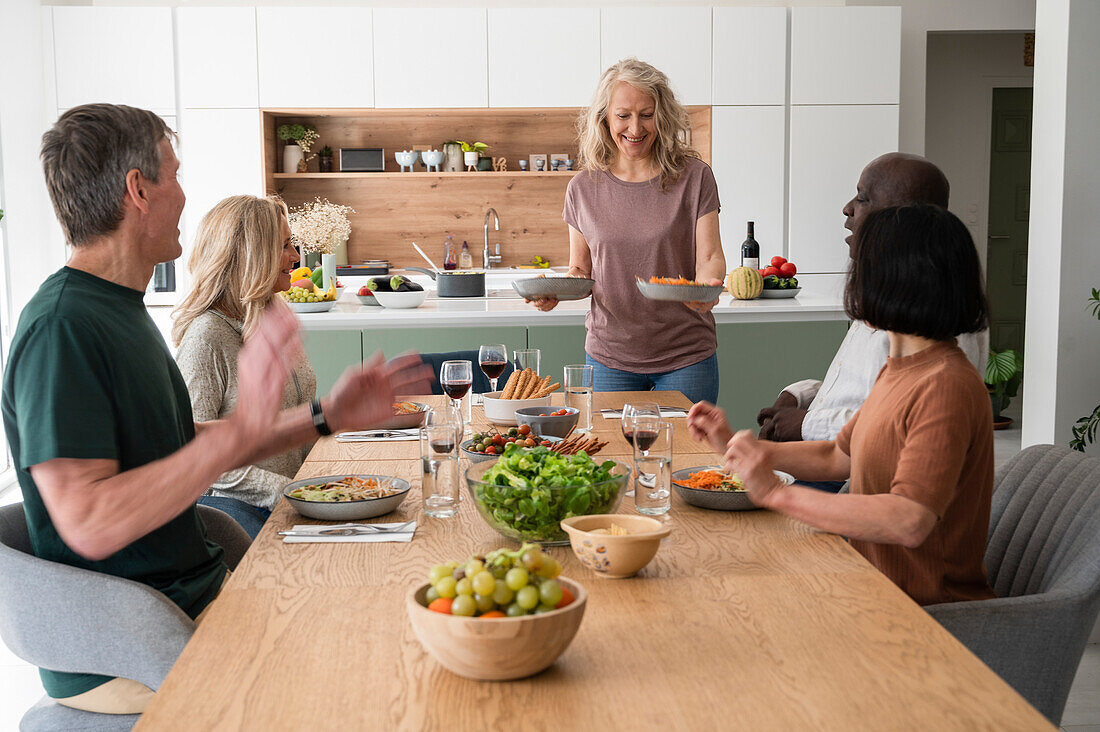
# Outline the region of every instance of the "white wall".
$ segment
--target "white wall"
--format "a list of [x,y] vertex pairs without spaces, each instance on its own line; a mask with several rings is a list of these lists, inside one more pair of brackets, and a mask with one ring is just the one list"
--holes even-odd
[[[1100,118],[1100,50],[1100,4],[1094,0],[1039,0],[1036,21],[1037,46],[1036,51],[1027,313],[1029,322],[1044,326],[1027,328],[1025,346],[1023,424],[1022,445],[1068,442],[1073,421],[1091,412],[1100,399],[1100,381],[1097,377],[1100,360],[1100,322],[1085,311],[1085,302],[1091,287],[1100,287],[1100,248],[1096,244],[1096,232],[1100,230],[1100,208],[1097,193],[1100,189],[1100,134],[1095,121]],[[1100,454],[1095,445],[1090,452]]]
[[951,209],[968,227],[977,245],[984,266],[987,252],[985,244],[987,238],[992,92],[993,87],[1033,86],[1033,70],[1023,64],[1024,35],[1019,33],[951,33],[930,35],[928,41],[927,109],[925,155],[943,170],[951,185]]
[[38,158],[42,135],[54,118],[56,110],[51,108],[52,90],[51,69],[40,62],[50,39],[44,33],[41,8],[38,0],[4,0],[0,5],[0,27],[3,37],[0,48],[0,143],[5,217],[0,225],[4,230],[8,299],[4,307],[3,340],[6,348],[23,305],[29,301],[44,279],[63,264],[65,257],[63,238],[52,211]]

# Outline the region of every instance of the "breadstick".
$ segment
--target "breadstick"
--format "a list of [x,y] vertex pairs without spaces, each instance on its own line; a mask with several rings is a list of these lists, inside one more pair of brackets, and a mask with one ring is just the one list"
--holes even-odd
[[[536,398],[540,398],[548,396],[555,391],[561,386],[560,382],[555,382],[544,387],[539,391],[535,395]],[[551,377],[547,377],[548,380]]]
[[515,399],[521,399],[526,391],[528,385],[531,379],[534,378],[533,373],[530,369],[524,369],[517,384],[517,386],[512,398]]
[[520,372],[514,370],[510,376],[500,397],[503,399],[510,399],[514,393]]
[[535,389],[541,381],[541,380],[537,373],[532,371],[526,385],[526,387],[521,398],[526,399],[530,399]]
[[536,373],[537,380],[531,387],[527,396],[528,399],[539,397],[542,390],[549,382],[548,379],[551,377],[538,378]]

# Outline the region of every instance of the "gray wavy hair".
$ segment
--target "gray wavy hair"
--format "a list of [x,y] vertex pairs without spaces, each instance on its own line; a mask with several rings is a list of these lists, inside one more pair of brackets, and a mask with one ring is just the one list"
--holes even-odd
[[130,170],[138,169],[145,178],[158,182],[161,164],[160,141],[174,139],[174,134],[160,117],[153,112],[123,105],[89,104],[73,108],[65,112],[42,138],[41,158],[47,186],[56,215],[70,244],[79,247],[117,229],[123,218],[123,201],[126,189],[126,176]]

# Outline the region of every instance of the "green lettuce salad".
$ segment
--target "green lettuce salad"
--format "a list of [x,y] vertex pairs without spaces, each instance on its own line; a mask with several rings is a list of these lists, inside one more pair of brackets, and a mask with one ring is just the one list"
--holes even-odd
[[559,455],[544,447],[522,448],[510,443],[500,458],[482,476],[483,483],[472,485],[479,509],[488,521],[504,534],[513,538],[541,541],[560,541],[567,537],[560,527],[561,520],[572,516],[613,512],[617,506],[620,489],[627,476],[611,474],[616,462],[609,460],[598,464],[583,451],[574,455]]

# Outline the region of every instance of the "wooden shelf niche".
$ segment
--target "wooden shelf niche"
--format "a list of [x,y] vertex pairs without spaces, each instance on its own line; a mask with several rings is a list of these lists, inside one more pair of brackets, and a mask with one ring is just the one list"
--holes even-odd
[[[459,244],[468,240],[476,267],[481,265],[484,216],[490,206],[499,212],[501,231],[490,230],[490,246],[500,240],[504,267],[525,264],[538,254],[557,266],[568,264],[568,228],[561,218],[565,189],[575,172],[519,171],[518,161],[534,154],[564,153],[577,160],[576,122],[579,108],[478,109],[298,109],[262,109],[264,178],[268,193],[279,193],[292,208],[317,196],[354,208],[347,260],[352,263],[370,259],[388,259],[394,268],[423,263],[409,242],[416,242],[441,263],[443,239],[450,233]],[[383,148],[385,171],[374,173],[319,173],[317,157],[309,162],[306,174],[280,173],[284,145],[276,136],[277,126],[290,123],[311,124],[321,135],[314,149],[327,145],[333,149],[336,167],[340,148]],[[401,173],[393,152],[411,149],[440,149],[445,140],[485,141],[492,157],[506,157],[508,172],[427,172],[419,161],[414,171]],[[689,107],[693,122],[693,142],[705,161],[711,162],[711,111],[709,106]]]

